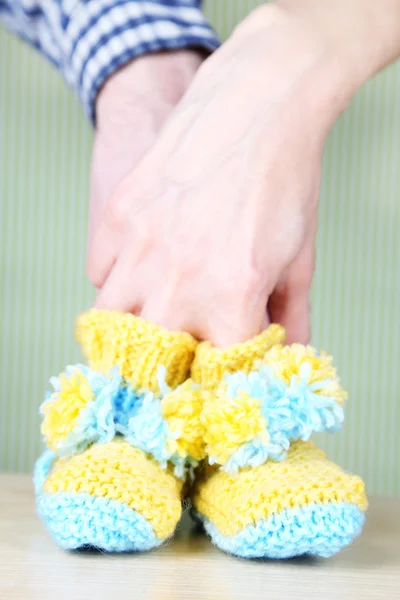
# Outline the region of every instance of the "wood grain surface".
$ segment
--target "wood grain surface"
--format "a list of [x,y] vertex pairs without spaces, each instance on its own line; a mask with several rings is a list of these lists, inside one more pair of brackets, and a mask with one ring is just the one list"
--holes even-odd
[[326,560],[299,559],[288,561],[244,561],[225,555],[213,547],[203,533],[195,529],[186,515],[174,540],[160,550],[140,555],[105,555],[98,552],[65,553],[55,545],[36,516],[31,478],[23,475],[2,475],[0,479],[0,600],[26,599],[55,600],[93,599],[138,600],[235,600],[239,599],[266,600],[316,599],[320,600],[341,599],[373,599],[400,600],[400,500],[372,498],[365,532],[355,544],[332,559]]

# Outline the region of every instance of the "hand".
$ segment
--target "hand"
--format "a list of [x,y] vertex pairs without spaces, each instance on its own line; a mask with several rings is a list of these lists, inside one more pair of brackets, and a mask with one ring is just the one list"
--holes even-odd
[[288,341],[307,342],[309,337],[309,292],[314,266],[314,244],[322,155],[326,137],[335,119],[347,104],[353,91],[342,79],[342,72],[349,72],[321,33],[300,16],[277,5],[270,5],[257,10],[237,29],[225,45],[204,63],[153,146],[139,166],[125,177],[108,203],[90,251],[88,277],[101,289],[95,306],[132,312],[171,328],[188,331],[200,339],[208,339],[220,346],[243,341],[258,333],[269,320],[281,322],[288,329]]
[[96,128],[92,158],[89,248],[93,236],[100,222],[107,202],[121,179],[135,167],[154,143],[162,126],[186,90],[204,58],[199,52],[188,49],[142,56],[134,60],[108,78],[98,95],[96,102]]
[[317,203],[322,153],[329,122],[313,78],[319,56],[309,40],[293,39],[296,29],[274,10],[263,13],[263,28],[254,18],[250,25],[238,29],[224,47],[205,62],[152,148],[140,164],[125,177],[108,203],[90,251],[89,278],[101,289],[96,304],[98,308],[118,309],[137,314],[173,329],[186,330],[201,339],[208,339],[221,346],[243,341],[258,333],[269,319],[280,322],[287,327],[290,341],[307,342],[309,335],[309,290],[313,274]]

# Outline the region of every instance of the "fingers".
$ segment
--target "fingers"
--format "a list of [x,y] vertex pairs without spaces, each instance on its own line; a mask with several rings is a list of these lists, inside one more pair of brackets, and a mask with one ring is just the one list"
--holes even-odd
[[125,239],[126,213],[126,205],[127,201],[126,196],[119,194],[118,189],[106,207],[100,223],[97,227],[97,230],[93,232],[88,250],[87,271],[88,277],[92,284],[98,288],[103,286],[113,267],[117,257],[121,251]]
[[211,323],[207,333],[202,336],[202,339],[208,340],[215,346],[221,348],[227,348],[234,345],[246,342],[259,334],[262,330],[263,316],[240,324],[234,324],[230,322],[220,320],[214,324]]
[[174,331],[186,331],[199,340],[207,340],[217,347],[226,347],[249,340],[260,332],[266,324],[265,306],[268,294],[265,289],[259,291],[255,283],[247,286],[243,284],[233,291],[226,283],[220,287],[220,281],[216,284],[204,277],[186,279],[182,271],[173,276],[173,270],[162,264],[162,259],[158,252],[147,252],[144,262],[140,253],[132,258],[133,249],[129,244],[117,259],[98,296],[95,307],[101,309],[114,309],[135,314]]
[[87,270],[87,274],[90,281],[96,288],[102,288],[114,265],[117,257],[120,245],[120,241],[117,235],[114,236],[109,234],[103,224],[101,224],[88,250]]
[[283,283],[280,287],[275,289],[269,300],[268,307],[269,314],[272,321],[280,324],[286,329],[287,333],[286,343],[290,344],[294,343],[307,344],[310,339],[310,315],[309,294],[307,288],[300,289],[294,285],[289,279]]
[[[244,292],[245,285],[240,286],[234,293],[226,283],[221,285],[221,281],[216,282],[209,276],[186,280],[184,276],[172,278],[170,272],[164,281],[160,282],[157,293],[151,280],[147,280],[141,317],[150,320],[173,330],[186,331],[199,340],[206,340],[218,347],[228,347],[235,344],[244,342],[258,334],[263,329],[267,292],[254,290],[252,296]],[[143,273],[139,275],[141,282],[144,277]]]
[[192,312],[192,306],[183,302],[177,297],[167,296],[161,293],[151,297],[144,304],[140,313],[141,317],[147,320],[158,324],[172,331],[183,331],[189,333],[197,339],[203,339],[203,334]]
[[311,333],[310,318],[310,291],[314,269],[315,252],[313,240],[308,240],[306,244],[287,270],[283,279],[278,283],[270,297],[268,303],[268,311],[271,321],[279,323],[285,327],[287,331],[287,344],[298,343],[305,344],[309,343]]
[[[218,347],[225,348],[236,344],[245,342],[257,335],[268,326],[269,322],[266,313],[266,305],[268,294],[266,286],[259,282],[249,286],[246,292],[246,282],[236,288],[236,294],[231,293],[228,297],[216,298],[211,305],[212,309],[206,318],[205,313],[197,315],[202,327],[202,339],[206,339]],[[210,301],[206,306],[210,307]]]
[[94,307],[98,309],[117,310],[138,315],[141,311],[140,290],[133,276],[133,267],[131,262],[127,259],[126,254],[122,253],[115,262],[104,284],[101,288],[96,299]]
[[[221,291],[220,284],[199,276],[194,282],[186,281],[182,274],[172,278],[172,272],[163,261],[159,254],[141,248],[143,244],[139,243],[135,250],[131,243],[121,250],[115,262],[111,264],[109,253],[101,266],[102,257],[98,257],[98,265],[104,268],[105,279],[95,303],[96,308],[125,311],[141,316],[171,330],[186,331],[198,339],[209,341],[218,347],[226,347],[249,340],[267,327],[270,321],[282,324],[287,329],[287,342],[308,344],[310,336],[310,312],[309,297],[314,268],[314,241],[311,235],[298,255],[285,271],[285,275],[275,286],[268,300],[269,288],[261,284],[259,278],[249,277],[247,285],[240,276],[240,285],[237,281],[231,289],[229,285],[223,285]],[[98,249],[110,252],[110,248],[104,245]],[[210,298],[209,289],[214,290]]]

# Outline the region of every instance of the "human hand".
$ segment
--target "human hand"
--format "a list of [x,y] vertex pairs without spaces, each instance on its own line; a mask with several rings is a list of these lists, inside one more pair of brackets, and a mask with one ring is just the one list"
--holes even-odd
[[220,347],[243,341],[256,334],[271,320],[282,323],[288,330],[288,341],[307,342],[309,337],[309,293],[314,267],[314,244],[322,155],[326,137],[335,119],[348,102],[350,95],[342,84],[336,58],[301,20],[278,6],[272,5],[256,10],[234,33],[225,45],[203,64],[154,145],[137,168],[126,176],[109,201],[90,250],[88,271],[90,279],[100,290],[96,307],[133,312],[172,329],[188,331],[200,339],[208,339]]
[[92,157],[89,235],[89,248],[93,236],[102,218],[105,206],[117,185],[126,174],[136,167],[145,154],[151,147],[164,123],[186,90],[204,58],[201,53],[190,49],[179,50],[145,55],[135,59],[109,77],[97,96],[96,105],[96,129]]

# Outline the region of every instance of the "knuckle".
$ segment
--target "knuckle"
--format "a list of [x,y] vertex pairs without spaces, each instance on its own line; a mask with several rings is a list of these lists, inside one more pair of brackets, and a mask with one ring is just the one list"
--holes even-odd
[[256,334],[254,330],[258,316],[262,310],[261,307],[265,309],[266,301],[266,293],[262,278],[259,271],[249,268],[231,278],[224,295],[225,297],[226,315],[228,319],[230,329],[236,332],[236,337],[247,337]]
[[123,194],[117,189],[113,194],[110,199],[105,208],[104,215],[104,219],[110,229],[118,231],[124,224],[126,220],[126,212],[127,198],[126,194]]
[[264,287],[261,274],[258,269],[251,267],[247,267],[244,271],[241,277],[241,282],[237,291],[238,307],[247,311],[250,306],[257,302],[258,303]]

